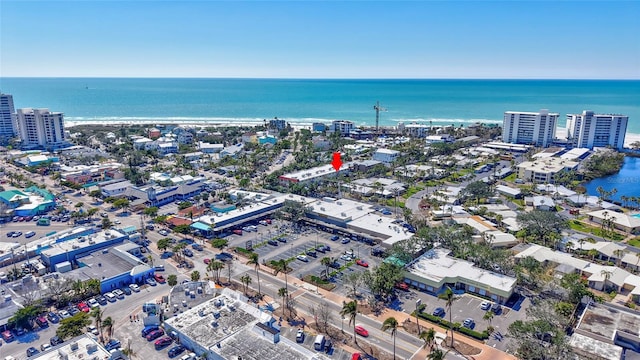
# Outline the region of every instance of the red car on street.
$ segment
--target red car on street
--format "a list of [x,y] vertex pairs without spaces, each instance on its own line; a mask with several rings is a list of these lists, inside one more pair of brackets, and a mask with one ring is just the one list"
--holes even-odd
[[356,262],[357,265],[367,268],[370,265],[365,261],[360,259],[359,258]]
[[363,327],[358,325],[359,326],[355,326],[355,330],[356,334],[357,334],[363,337],[368,337],[369,335],[368,331],[364,328]]
[[206,258],[203,260],[204,264],[208,265],[211,261],[211,259],[207,258]]

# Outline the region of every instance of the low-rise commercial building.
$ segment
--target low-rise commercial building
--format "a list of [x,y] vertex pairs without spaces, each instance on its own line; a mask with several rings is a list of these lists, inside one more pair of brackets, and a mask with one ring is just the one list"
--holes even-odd
[[404,283],[433,294],[437,294],[448,286],[453,290],[461,290],[488,298],[499,303],[504,303],[510,298],[514,291],[517,279],[501,274],[478,268],[470,262],[454,258],[449,256],[450,250],[439,248],[429,251],[406,266]]
[[119,348],[111,351],[105,349],[103,344],[99,342],[97,338],[91,334],[84,334],[66,341],[62,344],[51,348],[46,351],[39,353],[28,358],[31,360],[108,360],[128,359]]
[[376,160],[388,165],[392,164],[401,154],[399,151],[383,148],[380,148],[375,151],[375,152],[373,156],[373,160]]
[[253,360],[278,359],[282,360],[315,359],[326,359],[322,354],[308,350],[288,339],[280,335],[280,331],[275,319],[269,314],[248,304],[245,297],[228,289],[223,289],[222,293],[212,299],[195,306],[191,309],[182,313],[178,316],[167,319],[164,323],[165,328],[168,333],[174,333],[180,343],[198,355],[210,360],[238,359]]
[[300,183],[312,182],[317,181],[324,178],[336,176],[339,172],[347,172],[349,169],[349,164],[343,164],[337,172],[331,164],[320,166],[314,168],[302,170],[282,175],[278,178],[281,185],[288,185]]

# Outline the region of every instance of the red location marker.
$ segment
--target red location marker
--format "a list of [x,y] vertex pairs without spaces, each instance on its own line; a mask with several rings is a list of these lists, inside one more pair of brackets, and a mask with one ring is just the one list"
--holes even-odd
[[336,171],[340,171],[339,170],[342,165],[341,156],[340,152],[334,152],[333,155],[332,165]]

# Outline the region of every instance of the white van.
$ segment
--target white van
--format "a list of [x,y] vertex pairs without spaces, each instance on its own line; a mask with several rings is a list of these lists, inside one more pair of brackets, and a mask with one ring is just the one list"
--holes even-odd
[[325,339],[324,335],[317,335],[314,342],[314,349],[318,351],[324,351],[324,347]]
[[104,296],[107,300],[107,301],[111,302],[115,302],[117,299],[117,298],[113,293],[109,292],[108,292],[104,294]]

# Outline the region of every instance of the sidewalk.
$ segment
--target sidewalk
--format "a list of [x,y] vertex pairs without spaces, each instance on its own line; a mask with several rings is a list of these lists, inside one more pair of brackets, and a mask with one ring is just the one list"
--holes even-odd
[[[480,360],[516,360],[517,358],[511,355],[487,345],[482,342],[470,338],[456,332],[455,340],[477,348],[481,350],[480,354],[472,356],[468,356],[469,359]],[[408,318],[415,323],[415,318],[406,313],[397,311],[391,309],[385,308],[378,317],[373,314],[365,315],[381,323],[386,319],[393,316],[402,325]],[[324,290],[320,288],[318,292],[322,297],[336,304],[340,304],[352,301],[352,299]],[[425,359],[430,351],[427,349],[421,348],[418,352],[417,351],[411,359],[419,360]],[[425,321],[421,321],[421,326],[430,327],[439,333],[446,333],[448,330],[441,327]],[[306,283],[298,279],[293,279],[290,283],[301,288],[308,288]],[[284,274],[278,274],[278,278],[284,279]],[[297,294],[300,290],[294,292]]]

